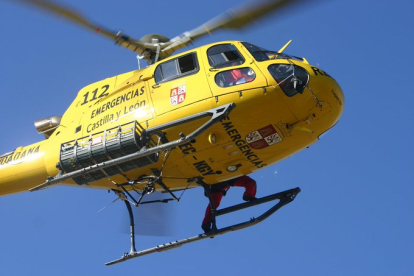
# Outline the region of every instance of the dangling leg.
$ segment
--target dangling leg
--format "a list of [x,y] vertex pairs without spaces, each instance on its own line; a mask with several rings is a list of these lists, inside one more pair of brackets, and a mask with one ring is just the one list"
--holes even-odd
[[238,187],[243,187],[245,188],[245,192],[243,196],[243,200],[247,201],[251,201],[256,200],[256,194],[257,190],[256,181],[251,178],[248,176],[243,176],[239,178],[238,178],[233,185],[233,186]]
[[208,205],[205,213],[205,217],[202,223],[202,228],[206,233],[212,230],[214,231],[217,230],[216,223],[216,209],[220,204],[221,200],[223,196],[230,187],[226,181],[226,183],[222,183],[211,185],[206,184],[201,178],[197,179],[197,183],[204,188],[204,194],[208,197],[209,201],[209,205]]
[[210,193],[210,202],[207,207],[205,212],[205,216],[202,222],[202,228],[206,233],[210,231],[211,229],[216,230],[217,230],[215,219],[216,208],[219,207],[223,194],[222,192],[213,192],[215,193]]

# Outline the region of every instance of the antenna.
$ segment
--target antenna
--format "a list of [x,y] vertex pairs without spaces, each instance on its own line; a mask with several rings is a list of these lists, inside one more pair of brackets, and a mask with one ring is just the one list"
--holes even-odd
[[142,55],[143,56],[139,55],[138,55],[136,56],[138,63],[138,69],[141,69],[141,60],[145,57]]

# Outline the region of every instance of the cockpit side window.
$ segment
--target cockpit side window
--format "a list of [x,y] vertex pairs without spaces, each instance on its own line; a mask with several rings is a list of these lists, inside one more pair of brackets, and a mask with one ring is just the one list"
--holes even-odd
[[303,68],[299,66],[291,64],[273,64],[268,67],[269,72],[287,96],[291,97],[299,93],[302,94],[307,85],[309,81],[309,73]]
[[250,68],[235,68],[237,69],[228,70],[220,72],[215,76],[215,81],[218,86],[223,87],[227,87],[246,83],[251,82],[255,80],[256,76],[255,72]]
[[198,66],[196,53],[192,53],[167,61],[158,65],[156,69],[154,74],[155,82],[158,83],[164,82],[198,72],[199,68]]
[[239,65],[243,64],[245,60],[236,47],[232,44],[220,44],[209,48],[207,51],[208,59],[210,66],[214,68],[220,68]]

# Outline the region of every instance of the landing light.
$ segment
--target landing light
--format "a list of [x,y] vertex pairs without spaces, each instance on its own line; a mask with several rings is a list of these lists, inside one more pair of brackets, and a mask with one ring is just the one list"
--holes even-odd
[[231,165],[229,166],[225,169],[229,172],[234,172],[238,170],[239,166],[237,165]]
[[217,141],[216,135],[211,133],[210,135],[209,133],[208,139],[211,144],[215,145]]

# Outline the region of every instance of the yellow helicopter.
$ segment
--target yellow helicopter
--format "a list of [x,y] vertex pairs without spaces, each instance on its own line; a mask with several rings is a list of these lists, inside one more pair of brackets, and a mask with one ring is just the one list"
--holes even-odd
[[145,195],[158,191],[171,195],[171,200],[180,201],[175,192],[202,186],[211,202],[209,186],[249,174],[286,158],[318,141],[318,138],[338,122],[344,107],[344,95],[338,83],[323,70],[308,63],[306,59],[284,53],[291,40],[278,51],[270,51],[244,41],[220,41],[171,56],[174,52],[188,45],[193,41],[216,30],[241,28],[270,13],[301,1],[271,0],[248,3],[230,10],[194,29],[171,39],[161,35],[147,35],[137,40],[118,32],[112,32],[90,21],[76,11],[50,0],[18,0],[60,16],[109,38],[122,46],[139,54],[150,66],[93,83],[81,89],[72,103],[62,116],[54,116],[35,121],[36,130],[44,135],[45,140],[31,145],[21,147],[0,156],[0,196],[27,191],[36,191],[55,185],[65,185],[104,189],[112,191],[126,203],[131,220],[131,251],[109,265],[151,253],[172,249],[185,244],[255,225],[294,199],[301,189],[297,188],[217,211],[211,203],[213,217],[274,200],[279,202],[258,218],[240,224],[218,229],[213,219],[213,231],[141,251],[135,250],[134,225],[130,202],[137,206],[154,202],[145,200]]

